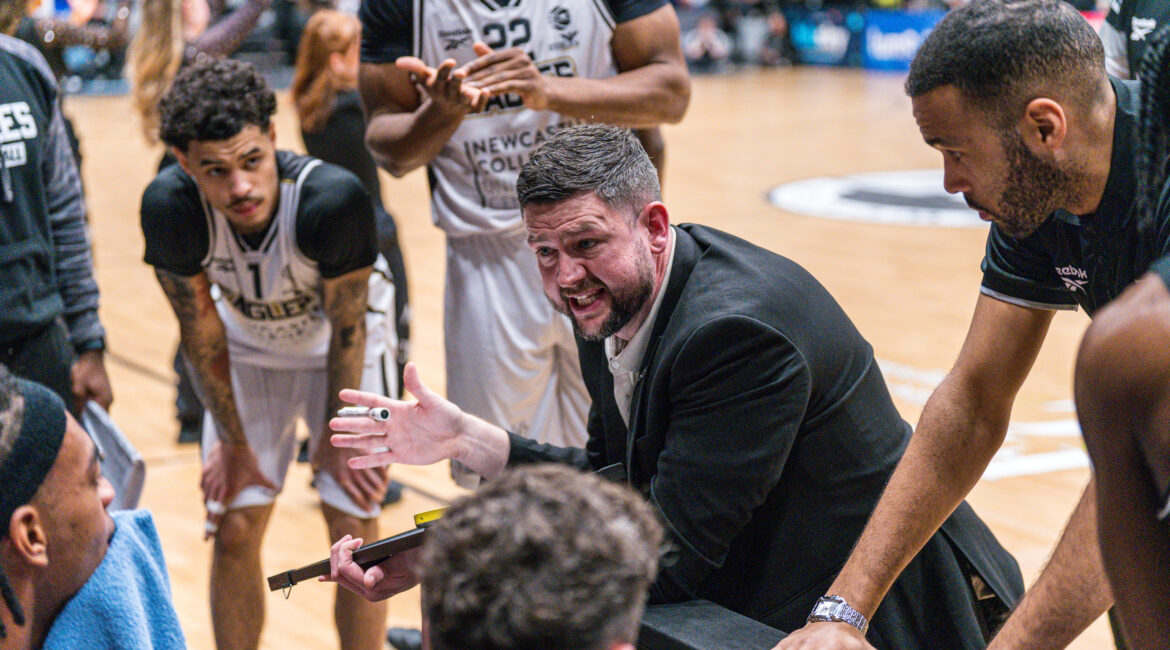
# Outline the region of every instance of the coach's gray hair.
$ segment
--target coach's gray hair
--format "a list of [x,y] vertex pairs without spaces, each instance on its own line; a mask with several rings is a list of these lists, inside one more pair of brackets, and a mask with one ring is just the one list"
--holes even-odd
[[529,205],[559,202],[583,192],[593,192],[611,207],[630,208],[635,218],[646,204],[662,198],[656,169],[638,140],[629,129],[603,124],[590,124],[570,128],[559,132],[535,150],[520,172],[517,184],[518,199],[522,209]]

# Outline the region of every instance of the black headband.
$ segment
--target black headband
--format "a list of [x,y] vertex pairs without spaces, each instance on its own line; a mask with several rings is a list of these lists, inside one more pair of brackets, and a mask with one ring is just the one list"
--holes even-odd
[[19,430],[10,452],[0,463],[0,524],[0,540],[7,535],[11,517],[16,508],[29,502],[45,479],[56,459],[63,440],[66,424],[64,403],[58,395],[38,383],[16,378],[16,386],[24,401],[23,414]]

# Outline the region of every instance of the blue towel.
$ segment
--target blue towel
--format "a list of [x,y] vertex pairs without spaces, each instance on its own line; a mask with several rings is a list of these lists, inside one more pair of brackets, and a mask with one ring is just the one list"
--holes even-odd
[[150,514],[144,510],[111,512],[117,527],[104,558],[91,577],[62,609],[48,633],[44,649],[75,650],[79,648],[130,650],[153,648],[168,650],[186,645],[172,601],[168,576],[157,532]]

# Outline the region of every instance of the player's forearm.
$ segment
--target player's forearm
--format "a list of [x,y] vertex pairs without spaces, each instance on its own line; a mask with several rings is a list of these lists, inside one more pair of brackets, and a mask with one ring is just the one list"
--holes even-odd
[[324,279],[322,288],[323,306],[331,327],[331,336],[326,358],[328,390],[326,405],[328,419],[341,407],[339,392],[345,388],[356,388],[360,386],[364,367],[367,331],[365,317],[368,301],[368,285],[371,271],[371,267],[363,267],[334,278]]
[[224,442],[247,445],[231,384],[230,361],[225,332],[220,324],[218,333],[209,328],[181,327],[181,347],[193,370],[191,378],[193,386],[200,400],[216,421],[220,439]]
[[459,461],[473,471],[486,479],[493,478],[505,470],[510,451],[510,442],[506,431],[475,416],[462,412],[460,419],[458,452],[452,456],[452,460]]
[[549,77],[549,109],[564,115],[632,127],[650,127],[665,123],[677,123],[685,114],[690,98],[690,82],[682,63],[663,62],[655,63],[604,79],[592,79],[573,77]]
[[236,405],[231,381],[230,364],[226,332],[210,294],[209,284],[204,274],[186,277],[156,268],[156,276],[178,320],[180,329],[180,345],[192,371],[192,383],[201,402],[215,419],[221,440],[238,444],[247,444]]
[[926,405],[917,429],[849,559],[828,592],[842,597],[861,613],[871,617],[898,576],[976,483],[1004,438],[1011,404],[995,409],[980,404],[951,376],[941,384]]
[[989,648],[1021,650],[1066,647],[1112,604],[1113,598],[1104,570],[1097,539],[1095,483],[1090,482],[1064,530],[1050,560]]
[[370,120],[366,133],[366,143],[378,165],[396,177],[400,177],[417,168],[426,165],[438,155],[462,122],[465,113],[450,113],[440,110],[434,102],[427,100],[414,113],[376,113]]
[[334,328],[327,356],[327,370],[328,392],[326,404],[326,419],[333,416],[342,405],[339,394],[343,388],[355,388],[361,386],[361,382],[364,365],[366,331],[364,319],[360,319],[357,323],[348,328]]

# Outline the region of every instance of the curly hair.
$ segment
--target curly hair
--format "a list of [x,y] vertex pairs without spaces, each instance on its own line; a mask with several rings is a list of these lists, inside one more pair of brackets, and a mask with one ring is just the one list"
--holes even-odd
[[647,502],[624,486],[559,465],[527,466],[505,474],[484,486],[479,492],[456,503],[429,532],[423,553],[422,608],[429,624],[432,649],[489,650],[568,647],[599,650],[614,642],[634,642],[649,587],[656,573],[663,531]]
[[906,92],[912,99],[940,87],[951,85],[989,117],[989,122],[1003,128],[1017,119],[1028,102],[1043,94],[1061,102],[1073,102],[1086,109],[1103,99],[1105,87],[1104,50],[1099,38],[1087,21],[1064,0],[980,0],[966,3],[947,14],[931,32],[915,55],[905,85]]
[[161,123],[160,136],[165,143],[185,152],[191,141],[216,141],[231,138],[250,124],[268,130],[271,117],[276,111],[276,96],[261,75],[249,64],[228,59],[208,59],[183,68],[160,101],[159,110]]

